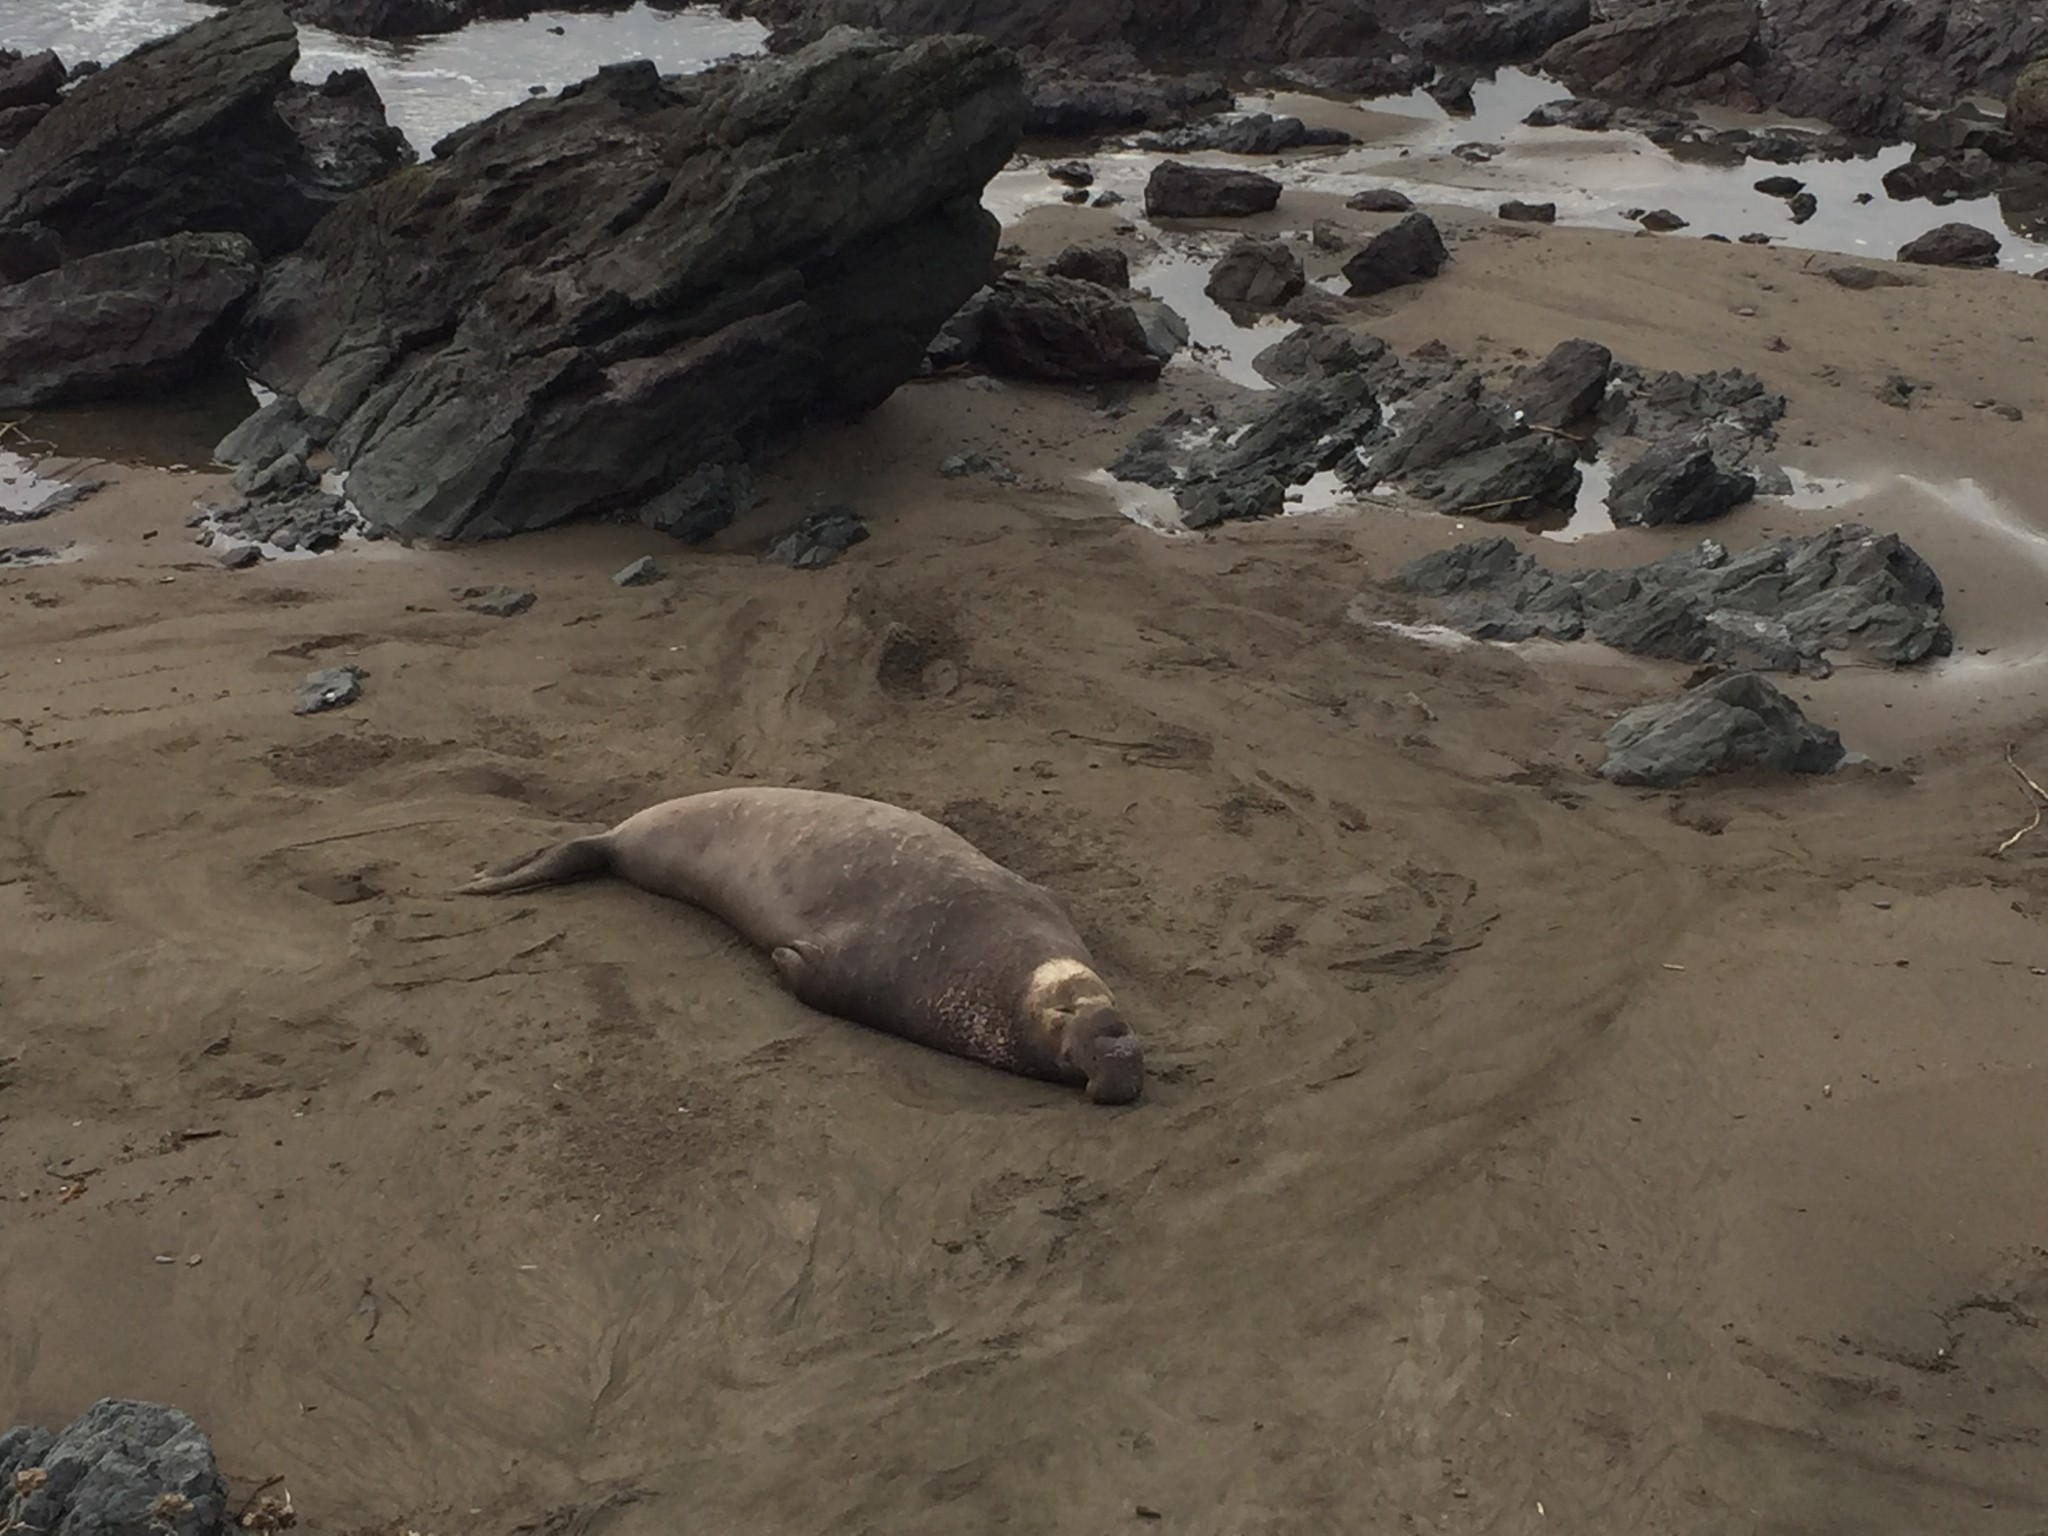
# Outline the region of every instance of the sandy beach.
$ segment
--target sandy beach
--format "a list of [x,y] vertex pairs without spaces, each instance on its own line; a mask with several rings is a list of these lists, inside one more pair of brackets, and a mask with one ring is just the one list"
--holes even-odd
[[[1670,794],[1613,788],[1591,774],[1607,724],[1687,673],[1592,646],[1429,645],[1389,627],[1422,617],[1385,579],[1403,558],[1474,534],[1442,517],[1373,506],[1161,538],[1079,478],[1166,405],[1225,387],[1179,364],[1110,419],[1088,393],[950,378],[906,386],[869,421],[819,436],[765,477],[766,505],[700,550],[630,528],[584,527],[452,550],[372,544],[230,573],[190,540],[189,509],[219,478],[143,467],[13,542],[76,541],[78,559],[0,572],[0,1273],[11,1418],[58,1423],[103,1394],[177,1402],[208,1427],[238,1499],[280,1477],[308,1531],[1324,1532],[2038,1532],[2048,1520],[2048,1203],[2036,1174],[2048,1152],[2048,831],[1990,856],[2033,813],[2005,754],[2044,776],[2043,285],[2009,273],[1916,272],[1914,286],[1847,292],[1802,253],[1562,229],[1526,236],[1474,219],[1442,279],[1383,298],[1356,321],[1405,351],[1430,340],[1501,363],[1585,335],[1648,367],[1752,369],[1788,397],[1786,461],[1851,483],[1821,510],[1761,500],[1711,530],[1731,547],[1848,518],[1906,537],[1945,578],[1958,654],[1908,674],[1852,667],[1786,689],[1866,759],[1818,781],[1733,778]],[[1147,1100],[1114,1112],[804,1011],[715,921],[614,884],[484,902],[448,894],[474,867],[677,793],[749,781],[845,789],[926,810],[1070,901],[1149,1050]],[[815,573],[760,564],[762,538],[832,499],[858,504],[874,537]],[[1681,530],[1521,541],[1552,564],[1632,563],[1684,543]],[[367,671],[361,701],[295,717],[297,678],[347,661]],[[1031,214],[1008,237],[1041,254],[1112,214]],[[454,592],[504,581],[539,595],[509,620],[467,612]],[[1018,470],[1016,486],[938,476],[946,455],[981,449]],[[646,553],[668,579],[621,590],[610,574]],[[1908,409],[1877,398],[1894,371],[1926,382]]]

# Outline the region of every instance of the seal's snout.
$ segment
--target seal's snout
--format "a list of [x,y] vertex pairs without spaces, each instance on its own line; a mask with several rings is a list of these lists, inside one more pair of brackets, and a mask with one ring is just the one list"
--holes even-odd
[[1084,1076],[1087,1096],[1093,1103],[1109,1105],[1135,1102],[1142,1090],[1144,1074],[1142,1050],[1138,1040],[1112,1009],[1100,1008],[1086,1011],[1070,1028],[1069,1051],[1072,1060]]

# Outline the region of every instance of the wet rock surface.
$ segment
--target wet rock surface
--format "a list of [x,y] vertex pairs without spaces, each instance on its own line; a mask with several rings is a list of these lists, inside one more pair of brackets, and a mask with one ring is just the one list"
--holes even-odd
[[1826,774],[1838,767],[1846,755],[1837,732],[1809,721],[1798,705],[1769,680],[1753,672],[1735,672],[1701,682],[1673,700],[1647,704],[1625,714],[1606,734],[1600,776],[1622,785],[1672,788],[1727,771],[1749,768],[1784,774]]
[[294,27],[273,0],[251,0],[141,48],[77,85],[0,164],[0,231],[43,231],[66,260],[187,232],[233,232],[246,236],[265,257],[293,248],[341,197],[413,160],[412,151],[387,123],[372,85],[351,75],[332,88],[299,85],[290,78],[300,52]]
[[19,1426],[0,1435],[0,1528],[91,1536],[213,1536],[225,1525],[228,1492],[207,1437],[187,1415],[172,1408],[141,1401],[102,1399],[57,1434],[37,1426]]
[[1215,408],[1177,409],[1138,434],[1109,467],[1117,477],[1173,492],[1187,527],[1200,528],[1231,520],[1272,515],[1283,509],[1285,489],[1333,467],[1381,421],[1371,379],[1359,369],[1316,376],[1228,412]]
[[1278,204],[1283,186],[1276,180],[1255,172],[1219,167],[1196,166],[1168,159],[1155,167],[1147,181],[1144,199],[1146,214],[1155,218],[1197,218],[1242,217],[1271,211]]
[[510,108],[444,139],[434,160],[374,188],[267,274],[236,351],[266,386],[297,399],[349,477],[349,497],[376,526],[409,537],[468,539],[659,505],[673,489],[706,475],[682,509],[640,511],[641,521],[691,531],[731,508],[738,467],[812,422],[858,418],[918,371],[933,335],[988,278],[998,230],[978,194],[1019,143],[1024,93],[1016,61],[977,39],[950,37],[901,46],[841,31],[799,52],[664,81],[650,64],[612,66],[558,94]]
[[1047,270],[1054,276],[1090,282],[1118,292],[1128,291],[1131,285],[1129,260],[1124,252],[1112,246],[1070,246],[1061,252],[1048,266]]
[[238,234],[187,234],[93,254],[0,289],[0,407],[38,406],[141,395],[183,383],[217,361],[260,278],[255,246]]
[[1656,658],[1825,675],[1833,653],[1899,666],[1950,653],[1953,638],[1942,616],[1943,590],[1932,568],[1903,541],[1856,524],[1840,524],[1811,537],[1778,539],[1736,554],[1711,540],[1644,566],[1552,572],[1503,536],[1458,545],[1411,562],[1397,573],[1396,582],[1411,593],[1442,600],[1441,621],[1476,638],[1509,641],[1545,637],[1566,641],[1589,637],[1624,652]]

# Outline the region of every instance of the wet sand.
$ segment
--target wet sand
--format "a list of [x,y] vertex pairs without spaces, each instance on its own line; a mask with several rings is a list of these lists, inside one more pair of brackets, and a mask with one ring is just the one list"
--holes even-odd
[[[62,1422],[105,1393],[174,1401],[209,1428],[239,1496],[279,1475],[309,1531],[1306,1531],[2032,1533],[2048,1522],[2048,1307],[2047,832],[1988,856],[2031,812],[2003,751],[2048,774],[2048,730],[2032,674],[2048,593],[2038,549],[2048,287],[2008,274],[1927,274],[1915,288],[1846,293],[1789,253],[1568,230],[1512,237],[1477,219],[1443,279],[1378,301],[1358,320],[1405,350],[1431,338],[1496,361],[1584,334],[1647,366],[1753,368],[1790,397],[1785,456],[1806,471],[1876,482],[1846,513],[1908,537],[1948,579],[1959,656],[1909,676],[1854,669],[1791,690],[1873,762],[1815,782],[1724,781],[1674,794],[1614,789],[1588,773],[1609,719],[1683,676],[1590,647],[1435,647],[1379,625],[1424,617],[1378,582],[1406,555],[1484,530],[1373,507],[1162,539],[1080,479],[1158,409],[1228,387],[1178,367],[1113,421],[1083,392],[915,383],[861,426],[823,435],[767,478],[769,505],[705,550],[603,527],[441,552],[376,545],[229,574],[182,527],[208,476],[146,470],[10,541],[77,541],[82,559],[0,574],[0,1380],[10,1419]],[[446,894],[475,866],[680,792],[743,781],[843,788],[928,810],[1068,898],[1149,1049],[1148,1100],[1117,1112],[809,1014],[712,920],[610,884],[485,903]],[[836,497],[865,510],[875,536],[821,573],[761,566],[761,537]],[[347,660],[370,674],[355,706],[307,719],[289,713],[297,677]],[[1641,560],[1692,535],[1640,533],[1528,544],[1558,562]],[[1893,474],[1975,482],[2019,532],[1964,520]],[[1711,530],[1731,546],[1838,516],[1759,503]],[[540,596],[509,621],[465,612],[451,589],[505,580]],[[941,458],[979,448],[1018,470],[1017,486],[939,477]],[[1065,211],[1017,230],[1028,249],[1115,219]],[[647,552],[671,579],[622,591],[609,574]],[[1890,370],[1929,381],[1911,410],[1877,401]]]

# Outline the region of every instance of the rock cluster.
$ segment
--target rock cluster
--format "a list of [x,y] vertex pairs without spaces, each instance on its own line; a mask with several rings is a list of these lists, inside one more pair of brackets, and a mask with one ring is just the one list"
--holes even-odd
[[592,79],[503,111],[443,140],[434,159],[359,195],[267,274],[235,347],[255,377],[295,403],[308,433],[348,474],[348,497],[376,527],[407,537],[484,538],[590,515],[628,516],[698,538],[729,521],[753,496],[746,463],[813,420],[852,419],[872,409],[918,369],[937,331],[990,277],[998,226],[979,195],[1019,142],[1025,95],[1017,61],[978,38],[951,36],[903,45],[844,30],[792,54],[665,80],[647,63],[605,67]]
[[1565,641],[1587,638],[1635,655],[1688,662],[1713,662],[1767,671],[1826,674],[1831,654],[1850,654],[1883,664],[1906,665],[1950,653],[1953,641],[1942,614],[1944,590],[1932,568],[1903,541],[1856,524],[1839,524],[1811,537],[1779,539],[1736,554],[1710,540],[1642,567],[1551,571],[1503,536],[1465,543],[1414,560],[1397,573],[1397,584],[1417,595],[1440,600],[1443,623],[1478,638],[1511,642],[1541,637]]
[[387,122],[376,90],[360,71],[344,71],[315,86],[291,79],[299,54],[295,29],[274,0],[248,0],[77,79],[0,162],[0,348],[10,367],[0,386],[0,405],[43,405],[137,394],[169,387],[215,364],[257,286],[259,263],[293,247],[343,198],[413,162],[413,150]]

